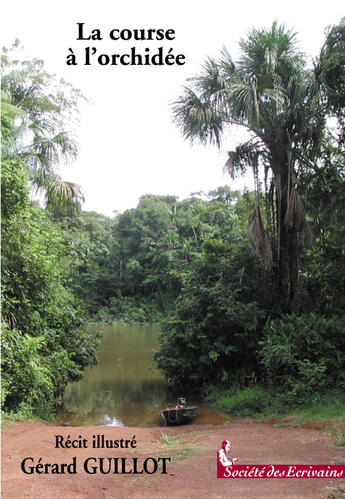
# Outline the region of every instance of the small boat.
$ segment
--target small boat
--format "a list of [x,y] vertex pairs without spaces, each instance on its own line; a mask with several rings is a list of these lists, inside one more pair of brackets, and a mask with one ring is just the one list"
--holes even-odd
[[176,407],[172,408],[167,407],[160,412],[164,420],[166,425],[180,425],[185,424],[190,422],[197,416],[198,406],[188,406],[186,402],[185,398],[181,397],[178,399],[178,403]]

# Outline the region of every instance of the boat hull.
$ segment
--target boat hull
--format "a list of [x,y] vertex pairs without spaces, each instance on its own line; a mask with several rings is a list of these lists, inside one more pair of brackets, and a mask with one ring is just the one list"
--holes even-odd
[[198,406],[192,406],[192,407],[176,408],[168,408],[161,411],[161,414],[164,420],[166,425],[180,425],[190,423],[197,415]]

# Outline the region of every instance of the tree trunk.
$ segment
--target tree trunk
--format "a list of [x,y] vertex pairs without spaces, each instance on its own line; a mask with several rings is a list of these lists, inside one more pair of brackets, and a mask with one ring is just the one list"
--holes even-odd
[[282,223],[280,234],[280,254],[278,264],[279,288],[279,299],[282,312],[287,313],[293,313],[297,311],[298,276],[297,240],[296,228],[289,229],[285,229]]
[[278,236],[278,265],[279,303],[281,311],[285,313],[293,313],[297,311],[298,303],[298,257],[297,234],[297,229],[294,225],[290,228],[285,227],[284,222],[288,206],[288,202],[291,190],[291,179],[286,155],[280,153],[272,166],[273,171],[277,181],[276,185],[277,195],[277,214]]

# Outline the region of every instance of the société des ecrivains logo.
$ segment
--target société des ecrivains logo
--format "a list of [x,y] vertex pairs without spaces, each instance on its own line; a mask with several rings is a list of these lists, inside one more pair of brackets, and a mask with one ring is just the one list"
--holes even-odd
[[217,452],[217,478],[307,478],[343,478],[345,475],[345,465],[325,464],[242,464],[236,465],[238,457],[230,457],[230,452],[231,444],[229,440],[224,440],[221,447]]

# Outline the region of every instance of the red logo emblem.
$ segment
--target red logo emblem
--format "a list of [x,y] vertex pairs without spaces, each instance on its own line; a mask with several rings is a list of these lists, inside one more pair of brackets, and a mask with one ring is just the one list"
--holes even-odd
[[227,471],[227,467],[232,466],[239,460],[235,457],[231,458],[226,454],[229,453],[231,447],[231,443],[229,440],[225,440],[222,442],[222,446],[217,452],[217,477],[220,478],[224,478]]

